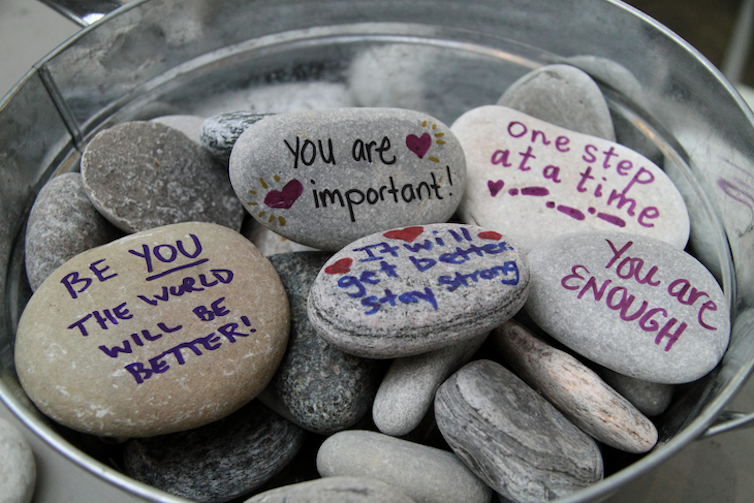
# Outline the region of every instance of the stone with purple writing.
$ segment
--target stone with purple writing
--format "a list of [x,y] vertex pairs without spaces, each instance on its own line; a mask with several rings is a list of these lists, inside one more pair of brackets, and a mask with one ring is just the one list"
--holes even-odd
[[136,233],[78,255],[53,272],[31,298],[20,319],[16,339],[15,360],[20,382],[33,402],[48,416],[72,429],[100,436],[135,437],[158,435],[198,427],[226,416],[254,398],[270,381],[284,353],[289,331],[289,306],[281,281],[272,265],[245,237],[223,226],[190,221]]
[[456,120],[452,127],[466,152],[468,179],[466,192],[458,211],[463,221],[502,232],[518,243],[526,251],[557,235],[594,230],[614,230],[644,235],[665,241],[682,250],[688,241],[690,225],[688,214],[683,198],[666,174],[649,160],[627,148],[609,141],[560,128],[506,107],[492,105],[473,109]]
[[49,180],[40,191],[30,212],[25,237],[25,263],[27,276],[32,290],[36,290],[48,275],[65,262],[77,254],[106,243],[118,237],[120,233],[94,208],[87,196],[79,173],[66,173]]
[[330,477],[292,484],[263,492],[246,501],[245,503],[416,503],[397,489],[387,483],[367,477],[342,477]]
[[206,148],[214,155],[225,163],[228,163],[232,149],[240,135],[251,125],[271,115],[254,112],[244,111],[236,111],[234,112],[227,112],[218,114],[208,118],[201,124],[200,132],[201,136],[201,144]]
[[343,108],[282,114],[269,117],[250,126],[235,143],[230,160],[230,177],[233,187],[244,206],[257,221],[287,238],[305,245],[324,250],[337,250],[357,239],[379,231],[402,226],[444,222],[452,216],[462,197],[466,171],[464,152],[447,126],[426,114],[407,110],[383,108]]
[[603,367],[599,367],[596,371],[602,378],[606,382],[623,396],[639,410],[649,417],[653,417],[663,413],[671,403],[676,386],[662,383],[655,383],[626,376],[612,371]]
[[236,230],[240,228],[244,213],[228,181],[227,170],[204,149],[179,131],[160,123],[135,121],[118,125],[100,132],[88,144],[81,161],[81,172],[88,197],[99,211],[116,226],[127,232],[135,232],[169,224],[192,221],[217,223]]
[[502,234],[473,226],[449,223],[406,227],[373,234],[350,244],[331,258],[319,273],[309,294],[308,312],[311,323],[324,340],[348,353],[369,358],[394,358],[416,355],[473,339],[489,331],[518,312],[526,300],[529,278],[526,256]]
[[572,424],[549,402],[503,366],[488,360],[477,360],[468,364],[455,373],[439,388],[435,400],[435,412],[438,426],[443,436],[453,450],[473,472],[502,496],[513,502],[543,502],[567,496],[600,480],[603,475],[603,463],[599,448],[592,438]]
[[638,235],[604,231],[560,236],[538,247],[529,254],[532,277],[531,288],[526,311],[545,332],[581,355],[616,372],[647,381],[674,384],[697,380],[713,369],[725,353],[730,337],[730,315],[725,296],[712,274],[692,256],[661,241]]
[[8,503],[31,503],[34,494],[37,472],[33,452],[20,431],[11,423],[0,417],[0,486],[2,490],[1,502]]

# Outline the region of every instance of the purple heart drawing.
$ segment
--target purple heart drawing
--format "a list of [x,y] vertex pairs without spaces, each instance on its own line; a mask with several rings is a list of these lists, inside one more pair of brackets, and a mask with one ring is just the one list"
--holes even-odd
[[503,180],[491,181],[492,180],[488,181],[488,186],[491,196],[494,197],[501,191],[504,186],[504,182]]
[[300,181],[293,179],[284,186],[281,191],[275,190],[270,191],[266,196],[264,200],[264,204],[271,208],[278,209],[289,209],[301,195],[303,192],[303,186]]
[[432,143],[432,139],[429,133],[425,133],[421,137],[417,137],[417,136],[413,134],[409,134],[406,138],[406,145],[408,149],[415,153],[421,160],[429,149]]

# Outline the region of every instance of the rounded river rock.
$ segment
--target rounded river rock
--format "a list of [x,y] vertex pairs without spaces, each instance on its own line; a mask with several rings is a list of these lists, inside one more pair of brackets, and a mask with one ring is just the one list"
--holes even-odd
[[352,243],[332,257],[319,273],[309,295],[308,312],[311,323],[324,340],[348,353],[369,358],[392,358],[415,355],[472,339],[489,331],[518,312],[526,300],[529,278],[526,256],[501,234],[473,226],[457,224],[435,224],[395,229],[371,235]]
[[246,501],[245,503],[415,503],[414,501],[389,484],[371,478],[341,476],[343,477],[329,477],[284,486],[261,493]]
[[250,401],[269,383],[285,351],[289,327],[289,305],[281,282],[271,263],[241,235],[219,225],[193,222],[166,226],[134,234],[80,254],[61,266],[38,289],[25,308],[17,330],[15,361],[20,381],[30,398],[44,413],[72,429],[101,436],[134,437],[169,433],[196,427],[221,418]]
[[271,116],[249,126],[236,142],[230,158],[230,177],[233,187],[244,206],[257,221],[289,239],[318,249],[336,250],[365,235],[401,226],[444,222],[452,216],[463,194],[466,171],[464,151],[447,126],[426,114],[408,110],[384,108],[345,108],[290,113]]
[[34,494],[37,475],[36,465],[33,452],[24,437],[18,429],[8,421],[0,417],[0,488],[2,488],[2,495],[0,495],[0,502],[7,503],[31,503]]

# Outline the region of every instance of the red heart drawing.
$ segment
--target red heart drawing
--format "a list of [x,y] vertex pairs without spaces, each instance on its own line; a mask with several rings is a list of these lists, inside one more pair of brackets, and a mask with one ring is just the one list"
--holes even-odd
[[325,268],[325,273],[330,274],[344,274],[350,271],[350,267],[353,262],[353,258],[343,258],[337,261],[331,265]]
[[479,238],[487,240],[500,240],[502,237],[502,235],[496,232],[492,231],[484,231],[478,234]]
[[420,235],[424,232],[423,227],[419,226],[413,226],[401,229],[393,230],[386,232],[383,235],[388,238],[402,240],[411,243]]
[[425,132],[421,137],[417,137],[417,136],[413,134],[409,134],[406,138],[406,145],[408,149],[415,153],[421,160],[429,149],[432,143],[432,140],[430,134]]
[[270,191],[266,196],[264,200],[264,204],[271,208],[278,209],[289,209],[301,195],[303,192],[303,186],[300,181],[293,179],[285,185],[281,191],[275,190]]
[[490,180],[489,182],[488,180],[488,186],[491,196],[494,197],[500,192],[504,186],[504,184],[503,180],[499,180],[494,182]]

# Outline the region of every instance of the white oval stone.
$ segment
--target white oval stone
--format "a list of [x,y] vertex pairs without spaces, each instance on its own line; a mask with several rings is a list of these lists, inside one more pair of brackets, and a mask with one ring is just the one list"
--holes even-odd
[[690,227],[688,214],[683,198],[666,174],[648,159],[625,147],[609,141],[560,128],[506,107],[492,105],[473,109],[456,120],[451,128],[462,144],[467,160],[467,189],[458,211],[463,221],[504,233],[528,251],[544,241],[560,234],[593,230],[616,230],[644,235],[665,241],[682,250],[688,241]]
[[463,150],[447,126],[426,114],[407,110],[383,108],[344,108],[280,114],[251,125],[237,140],[230,157],[230,179],[236,193],[249,213],[263,225],[291,240],[319,249],[336,250],[365,235],[401,226],[443,222],[452,216],[460,201],[465,183],[466,166]]
[[647,381],[675,384],[693,381],[705,375],[715,367],[725,352],[730,338],[730,315],[725,295],[710,272],[693,257],[663,242],[641,236],[615,232],[593,232],[559,236],[529,253],[532,281],[526,311],[539,326],[557,340],[587,358],[616,372]]
[[72,429],[102,436],[133,437],[158,435],[198,427],[226,416],[254,398],[269,383],[285,351],[289,327],[289,306],[280,279],[269,261],[239,233],[215,224],[188,222],[140,232],[77,255],[52,273],[31,298],[18,324],[15,353],[16,368],[23,388],[42,412]]

